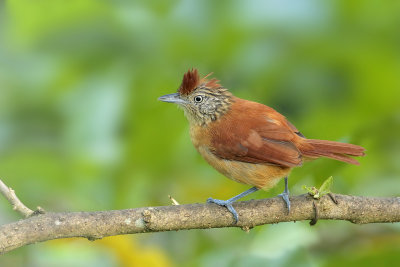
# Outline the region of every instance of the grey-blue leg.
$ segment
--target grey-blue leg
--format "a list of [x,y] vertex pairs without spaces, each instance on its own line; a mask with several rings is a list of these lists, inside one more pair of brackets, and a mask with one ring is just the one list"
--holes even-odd
[[288,177],[285,177],[284,179],[285,183],[285,187],[284,192],[278,195],[279,196],[281,196],[286,203],[288,210],[289,213],[290,211],[290,203],[289,196],[288,181]]
[[227,200],[222,200],[210,198],[208,198],[207,203],[214,203],[221,206],[225,206],[233,215],[236,223],[238,222],[238,215],[235,209],[233,208],[232,203],[238,200],[239,199],[244,197],[258,190],[258,188],[254,187],[253,187],[249,189],[236,196],[233,197]]

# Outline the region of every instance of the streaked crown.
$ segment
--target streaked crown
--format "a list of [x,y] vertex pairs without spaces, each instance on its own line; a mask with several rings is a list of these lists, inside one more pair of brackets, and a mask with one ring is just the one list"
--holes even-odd
[[191,69],[184,74],[182,82],[177,92],[186,103],[179,104],[184,110],[186,116],[191,123],[194,123],[204,125],[217,119],[228,111],[233,100],[233,96],[227,89],[220,85],[218,80],[214,78],[212,79],[207,79],[212,73],[200,78],[197,69]]

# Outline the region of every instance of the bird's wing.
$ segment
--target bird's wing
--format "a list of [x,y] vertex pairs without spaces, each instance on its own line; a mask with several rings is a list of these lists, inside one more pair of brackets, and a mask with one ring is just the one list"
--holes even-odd
[[300,138],[297,129],[291,124],[280,114],[271,108],[253,102],[247,101],[255,107],[251,108],[246,107],[246,110],[237,106],[231,109],[231,113],[223,118],[220,122],[213,127],[211,140],[212,152],[217,156],[224,159],[254,163],[263,163],[279,165],[285,167],[294,167],[302,164],[302,160],[301,153],[297,147],[295,142]]
[[294,131],[294,133],[303,138],[305,138],[305,136],[291,123],[287,120],[286,121],[287,125],[291,128],[292,131]]

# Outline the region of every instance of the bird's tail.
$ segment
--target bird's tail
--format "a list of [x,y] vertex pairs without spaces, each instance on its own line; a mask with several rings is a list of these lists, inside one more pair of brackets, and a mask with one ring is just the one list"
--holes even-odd
[[306,145],[302,148],[300,148],[301,152],[302,152],[303,156],[314,159],[321,157],[325,157],[352,164],[359,165],[358,161],[349,156],[363,156],[366,154],[364,153],[365,149],[363,147],[356,145],[331,141],[311,139],[306,139]]

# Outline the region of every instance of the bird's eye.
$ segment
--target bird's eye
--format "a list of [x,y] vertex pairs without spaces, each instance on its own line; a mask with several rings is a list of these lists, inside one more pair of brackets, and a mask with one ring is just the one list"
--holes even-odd
[[197,103],[199,103],[203,101],[203,97],[199,95],[198,95],[194,97],[194,101]]

